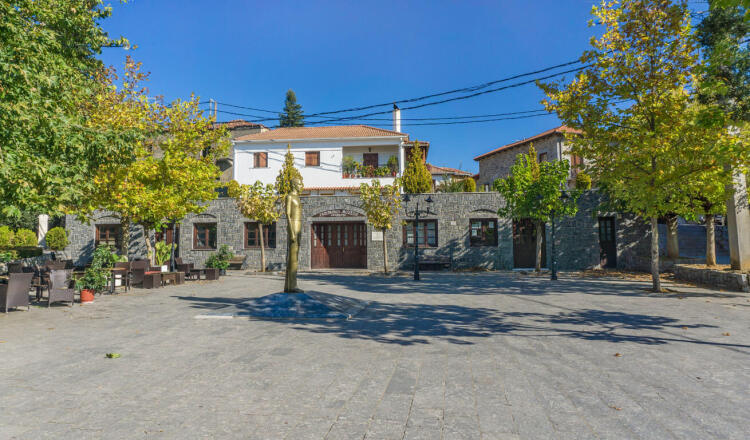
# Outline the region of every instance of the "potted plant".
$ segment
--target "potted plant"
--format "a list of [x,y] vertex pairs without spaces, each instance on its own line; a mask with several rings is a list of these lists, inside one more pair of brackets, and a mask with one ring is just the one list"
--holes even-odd
[[354,161],[354,169],[353,174],[354,172],[354,177],[358,178],[362,176],[362,169],[363,167],[361,163],[357,161]]
[[354,173],[356,169],[356,163],[351,156],[345,156],[342,161],[342,171],[345,178],[351,178]]
[[391,155],[388,160],[387,162],[387,166],[390,170],[392,176],[394,177],[398,174],[399,164],[398,159],[395,155]]
[[160,241],[155,244],[155,259],[158,266],[161,266],[161,272],[169,272],[169,267],[167,263],[169,262],[171,255],[171,246],[166,243],[166,241]]
[[219,269],[221,275],[225,275],[230,261],[234,256],[227,245],[222,245],[217,253],[214,253],[210,255],[206,262],[206,268],[212,268]]
[[78,278],[75,283],[76,287],[80,292],[80,300],[82,304],[90,303],[94,301],[94,296],[96,292],[102,290],[107,285],[108,277],[107,271],[100,267],[95,267],[92,263],[92,266],[86,269],[82,277]]

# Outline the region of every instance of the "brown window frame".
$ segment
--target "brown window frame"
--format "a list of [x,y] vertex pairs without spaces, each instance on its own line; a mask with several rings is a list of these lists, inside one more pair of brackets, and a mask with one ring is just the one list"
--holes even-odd
[[[255,152],[254,155],[254,168],[268,168],[268,153],[266,152]],[[261,162],[265,163],[261,165],[260,166]]]
[[[96,224],[95,235],[95,247],[97,247],[101,244],[106,244],[113,246],[117,249],[119,249],[121,245],[122,230],[120,224]],[[102,230],[106,231],[105,238],[102,238]],[[114,240],[114,244],[109,243],[110,240]]]
[[[320,165],[320,151],[308,151],[306,152],[305,153],[305,166],[308,167],[319,167]],[[310,160],[313,159],[315,160]],[[310,163],[313,162],[315,163]]]
[[[260,248],[260,244],[257,238],[257,234],[258,222],[245,222],[244,227],[244,249],[251,249]],[[276,248],[276,235],[277,223],[275,221],[269,225],[263,225],[264,244],[264,248],[269,249]],[[250,233],[251,231],[256,235],[255,240],[255,244],[249,244]]]
[[[193,250],[216,250],[218,243],[218,230],[217,223],[213,222],[213,223],[197,223],[193,224]],[[199,246],[198,241],[199,233],[198,228],[201,227],[206,228],[203,233],[207,246]],[[210,233],[212,227],[214,231],[214,238],[213,236],[214,245],[215,246],[211,247],[211,235]]]
[[[438,221],[434,219],[419,220],[419,226],[423,227],[422,236],[418,236],[415,226],[415,220],[411,220],[406,220],[406,224],[402,227],[403,235],[403,245],[409,247],[414,247],[414,244],[408,243],[407,235],[408,229],[412,228],[412,233],[414,236],[414,240],[420,248],[436,248],[439,242]],[[427,232],[428,228],[428,224],[435,224],[435,233],[434,244],[428,243],[428,236]],[[417,243],[419,238],[424,238],[423,243]]]
[[[498,244],[498,223],[497,219],[487,218],[474,218],[469,220],[469,235],[470,247],[474,247],[491,246],[496,247]],[[480,229],[482,232],[482,236],[476,238],[472,236],[473,226],[474,222],[480,222]],[[490,223],[494,224],[494,233],[491,235],[488,241],[485,232],[489,227]]]

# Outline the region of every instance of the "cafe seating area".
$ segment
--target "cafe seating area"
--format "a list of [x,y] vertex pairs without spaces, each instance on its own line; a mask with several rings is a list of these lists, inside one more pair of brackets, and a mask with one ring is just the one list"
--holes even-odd
[[[74,267],[73,260],[58,260],[56,261],[47,261],[42,265],[25,264],[19,261],[7,263],[7,273],[0,275],[0,311],[7,314],[10,309],[30,308],[32,304],[44,305],[48,308],[54,304],[73,305],[80,293],[80,289],[76,287],[76,281],[84,276],[86,267]],[[105,288],[96,290],[96,294],[115,294],[128,291],[132,288],[154,289],[169,285],[179,285],[189,281],[207,280],[219,280],[220,270],[211,268],[196,269],[193,263],[187,263],[176,257],[173,271],[163,271],[161,266],[152,266],[148,260],[141,259],[123,262],[116,262],[110,267],[106,267],[107,281]]]

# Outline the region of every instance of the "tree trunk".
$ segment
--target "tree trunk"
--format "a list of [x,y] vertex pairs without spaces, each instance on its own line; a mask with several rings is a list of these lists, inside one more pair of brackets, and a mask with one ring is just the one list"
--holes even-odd
[[706,240],[706,264],[709,266],[714,266],[718,263],[716,262],[715,241],[715,218],[714,214],[705,214]]
[[544,228],[544,222],[538,221],[536,223],[536,255],[535,272],[541,272],[542,256],[542,240]]
[[258,227],[259,239],[261,254],[261,268],[260,272],[265,272],[266,263],[265,262],[264,236],[263,235],[263,226],[261,222],[258,222]]
[[388,263],[387,246],[387,242],[385,236],[386,229],[382,229],[383,238],[383,244],[384,264],[384,274],[388,274]]
[[666,216],[667,242],[667,254],[668,258],[673,259],[679,259],[678,228],[678,218],[676,214],[671,214]]
[[653,291],[661,293],[661,288],[659,270],[659,242],[658,219],[655,215],[651,219],[651,230],[652,234],[651,241],[651,270],[653,286]]
[[155,262],[152,241],[151,243],[150,229],[144,226],[143,229],[147,252],[147,258],[151,266],[155,265]]
[[121,235],[120,251],[121,255],[122,255],[129,259],[129,252],[130,230],[130,221],[126,218],[122,218],[120,223],[121,227],[122,237]]

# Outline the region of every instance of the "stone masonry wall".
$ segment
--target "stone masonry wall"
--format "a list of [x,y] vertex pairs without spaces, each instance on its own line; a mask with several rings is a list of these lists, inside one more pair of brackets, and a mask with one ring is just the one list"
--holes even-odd
[[[430,209],[421,219],[436,219],[438,223],[438,247],[420,249],[420,255],[427,257],[436,256],[449,259],[452,269],[479,268],[508,270],[513,268],[512,220],[498,218],[496,212],[501,203],[501,197],[497,192],[481,193],[447,193],[429,194],[433,200],[432,204],[425,203],[428,194],[412,196],[412,202],[403,206],[394,228],[384,234],[388,250],[390,268],[413,269],[413,248],[403,246],[403,221],[414,218],[413,211],[419,198],[421,210]],[[255,270],[260,269],[260,249],[244,249],[244,222],[251,221],[241,216],[233,198],[219,198],[209,203],[205,212],[187,217],[180,223],[179,254],[185,261],[194,263],[198,267],[204,267],[206,259],[216,250],[193,250],[193,232],[195,223],[217,223],[217,247],[227,244],[235,254],[246,255],[245,269]],[[598,222],[593,210],[597,205],[599,196],[596,191],[590,191],[580,198],[578,215],[557,222],[556,239],[558,267],[563,270],[594,268],[599,265]],[[303,216],[299,263],[302,270],[310,269],[311,226],[315,222],[337,222],[366,221],[358,196],[317,196],[302,198]],[[94,245],[95,224],[116,223],[120,220],[110,213],[96,213],[90,224],[81,223],[73,217],[68,217],[66,224],[71,242],[66,251],[79,266],[90,260]],[[611,214],[616,218],[618,257],[618,266],[626,264],[630,255],[648,255],[648,233],[644,223],[628,216]],[[498,219],[498,246],[470,247],[469,236],[470,219]],[[286,220],[283,215],[277,222],[275,248],[266,248],[266,267],[275,270],[284,269],[286,260]],[[373,227],[368,224],[366,228],[367,238],[367,269],[380,270],[383,264],[382,241],[374,240]],[[144,258],[145,252],[141,227],[132,227],[130,258]],[[551,260],[551,224],[546,229],[548,268]],[[333,211],[350,216],[329,217],[325,214]]]
[[[517,155],[528,153],[530,143],[525,143],[491,155],[479,160],[479,178],[477,182],[477,189],[484,189],[484,184],[490,184],[490,189],[494,181],[498,178],[505,177],[510,174],[510,170],[515,161]],[[533,142],[534,147],[538,154],[543,153],[547,153],[547,160],[558,160],[557,144],[563,140],[563,136],[559,134],[553,134]]]

